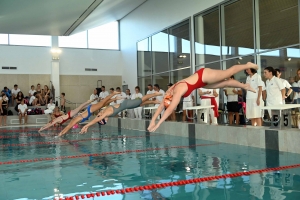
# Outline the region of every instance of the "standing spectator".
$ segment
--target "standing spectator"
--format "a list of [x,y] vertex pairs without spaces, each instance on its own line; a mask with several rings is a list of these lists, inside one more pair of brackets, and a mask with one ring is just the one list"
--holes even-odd
[[[126,94],[125,93],[121,91],[120,87],[117,87],[116,90],[118,92],[120,92],[120,94],[115,95],[121,98],[115,102],[118,104],[121,104],[124,100],[125,98],[126,100]],[[117,116],[121,116],[121,112],[117,114],[119,115]]]
[[[110,88],[110,94],[112,94],[114,92],[114,88]],[[114,101],[109,104],[111,105],[115,105],[116,103],[116,101]],[[115,95],[111,98],[115,98],[117,96]]]
[[[131,99],[139,99],[140,97],[140,100],[143,96],[140,92],[140,88],[141,87],[137,86],[135,88],[135,92],[136,93],[132,94]],[[142,119],[142,107],[136,107],[138,108],[134,108],[134,110],[135,118]]]
[[279,105],[284,103],[283,102],[285,99],[285,89],[283,83],[282,85],[282,81],[275,76],[276,74],[275,70],[271,67],[268,67],[264,69],[264,75],[267,80],[266,82],[267,100],[266,98],[267,106],[275,105]]
[[[8,101],[11,101],[11,93],[10,89],[9,89],[5,86],[3,90],[2,89],[2,93],[6,94],[6,96],[7,96],[9,100]],[[9,103],[10,102],[8,102],[8,103]]]
[[14,101],[17,97],[17,96],[20,91],[20,89],[19,89],[17,84],[15,84],[13,89],[11,90],[12,100],[12,106],[14,106]]
[[22,103],[20,102],[24,99],[24,95],[20,90],[15,98],[16,100],[16,104],[15,109],[17,113],[18,111],[18,105]]
[[101,100],[102,100],[110,94],[106,91],[105,90],[105,86],[102,86],[101,89],[102,90],[99,95],[100,99]]
[[2,119],[4,123],[3,125],[6,126],[7,117],[8,113],[8,98],[4,92],[2,95],[2,99],[0,101],[0,108],[1,112],[0,119],[0,126],[2,126]]
[[[297,87],[300,87],[300,69],[298,69],[297,72],[297,76],[295,80],[295,81],[298,80],[297,83]],[[298,92],[297,95],[297,104],[300,104],[300,92]]]
[[21,124],[22,117],[24,117],[25,124],[27,124],[27,106],[24,102],[24,97],[21,101],[21,104],[18,105],[19,117],[19,123]]
[[[295,77],[290,77],[290,83],[292,86],[293,87],[299,87],[299,86],[296,80],[298,79],[296,75]],[[293,93],[293,99],[292,97],[293,101],[293,104],[297,104],[298,102],[297,103],[298,99],[298,92],[293,91],[292,95]]]
[[208,123],[216,125],[218,124],[217,119],[219,115],[218,111],[219,103],[218,104],[219,100],[218,101],[219,96],[218,91],[220,89],[212,89],[200,88],[199,90],[198,88],[198,93],[201,99],[201,104],[201,105],[205,105],[205,103],[203,103],[208,101],[202,101],[203,100],[207,99],[210,100],[210,105],[213,105],[214,107],[210,109],[209,110],[208,115],[210,116],[210,120]]
[[[231,126],[234,122],[234,116],[235,114],[236,121],[236,125],[239,125],[240,120],[239,111],[238,99],[238,95],[242,95],[242,90],[239,88],[225,88],[224,90],[225,94],[227,97],[227,107],[228,113],[229,123]],[[234,76],[231,76],[230,79],[234,79]]]
[[[152,84],[148,84],[147,89],[148,87],[148,90],[146,94],[151,94],[155,92],[153,89],[153,88]],[[152,99],[148,99],[151,100],[155,100],[155,98],[150,98]]]
[[95,100],[90,104],[97,104],[98,102],[98,98],[99,98],[97,94],[97,89],[94,89],[93,93],[90,97],[90,100]]
[[66,104],[65,93],[61,93],[61,94],[60,98],[61,96],[60,102],[61,110],[62,112],[66,112],[65,104],[65,102]]
[[35,87],[36,86],[32,85],[30,90],[29,91],[28,97],[29,95],[29,97],[33,96],[35,92],[36,92]]
[[248,75],[246,82],[248,84],[255,90],[256,90],[256,93],[251,92],[247,92],[246,99],[246,118],[250,120],[251,120],[252,127],[253,126],[260,126],[262,125],[262,121],[261,119],[262,115],[261,108],[263,106],[262,97],[262,84],[263,86],[262,80],[260,75],[258,75],[256,70],[254,69],[247,69],[246,72]]
[[[127,117],[130,118],[134,118],[134,110],[132,109],[127,109]],[[126,93],[125,91],[126,95],[126,99],[131,99],[131,95],[132,96],[129,89],[126,89]]]
[[[161,96],[156,96],[156,100],[160,102],[162,102],[165,95],[165,91],[164,91],[161,89],[160,88],[158,84],[155,84],[154,87],[153,86],[155,92],[158,92],[162,94]],[[159,107],[160,104],[155,104],[155,107]],[[163,109],[162,112],[161,111],[160,115],[163,115],[164,111]]]
[[282,73],[281,73],[280,69],[275,69],[276,77],[280,80],[281,80],[284,87],[284,88],[288,89],[288,92],[285,93],[285,101],[284,99],[283,104],[285,104],[285,102],[290,103],[292,102],[292,100],[290,96],[293,90],[292,90],[291,86],[287,80],[281,78]]

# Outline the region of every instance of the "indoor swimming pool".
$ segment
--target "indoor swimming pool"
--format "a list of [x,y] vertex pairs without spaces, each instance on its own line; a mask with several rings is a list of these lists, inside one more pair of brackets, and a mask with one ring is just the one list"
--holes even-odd
[[[38,134],[39,127],[31,127],[0,129],[0,185],[0,200],[31,199],[83,199],[126,199],[130,200],[141,199],[152,200],[163,199],[226,200],[257,199],[274,200],[289,200],[300,199],[300,166],[290,166],[300,163],[300,155],[296,154],[208,141],[187,137],[172,136],[165,134],[144,132],[97,125],[92,127],[87,134],[81,135],[78,129],[74,129],[62,138],[55,137],[61,129],[55,128]],[[274,168],[271,170],[264,170],[267,168]]]

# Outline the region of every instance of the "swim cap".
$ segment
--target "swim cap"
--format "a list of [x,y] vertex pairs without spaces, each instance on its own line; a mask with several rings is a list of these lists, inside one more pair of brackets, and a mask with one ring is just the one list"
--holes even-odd
[[173,95],[166,95],[164,98],[164,104],[165,108],[168,108],[172,101],[172,99]]
[[73,129],[77,129],[79,127],[78,124],[75,124],[73,127]]
[[97,123],[100,125],[105,125],[106,123],[105,119],[100,120],[104,123],[103,124],[99,122]]

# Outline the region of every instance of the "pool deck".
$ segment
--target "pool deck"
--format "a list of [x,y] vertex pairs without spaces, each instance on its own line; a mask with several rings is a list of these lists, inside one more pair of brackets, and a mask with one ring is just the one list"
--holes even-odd
[[[237,126],[219,125],[211,125],[190,123],[174,122],[164,122],[154,133],[160,133],[167,134],[175,136],[187,137],[193,139],[200,139],[223,143],[247,146],[285,152],[298,153],[300,154],[300,133],[299,129],[294,128],[286,129],[278,130],[280,129],[270,129],[270,127],[263,127],[243,126],[235,127]],[[141,120],[126,118],[110,118],[107,124],[113,127],[118,127],[118,128],[135,130],[146,131],[148,126],[150,122],[149,120]]]

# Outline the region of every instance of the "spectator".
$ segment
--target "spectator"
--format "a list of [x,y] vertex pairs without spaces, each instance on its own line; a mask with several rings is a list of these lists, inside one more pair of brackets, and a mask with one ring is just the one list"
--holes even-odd
[[46,103],[47,105],[50,98],[51,93],[50,95],[50,93],[51,91],[46,84],[45,86],[44,84],[44,89],[43,93],[44,91],[43,95],[44,93],[45,105]]
[[18,110],[18,105],[22,103],[20,102],[24,99],[24,95],[20,90],[17,94],[16,98],[15,96],[16,102],[16,104],[15,109],[17,113],[19,109]]
[[38,103],[38,98],[36,96],[38,95],[36,91],[30,98],[29,102],[29,106],[36,106]]
[[[132,94],[131,98],[132,100],[135,99],[140,99],[138,98],[142,99],[143,96],[140,92],[140,88],[141,87],[137,86],[135,88],[135,92],[136,93]],[[138,108],[134,108],[134,110],[135,118],[142,119],[142,107],[136,107]]]
[[66,103],[65,94],[66,93],[61,93],[61,94],[60,98],[61,96],[60,103],[61,111],[64,112],[66,112],[65,103]]
[[267,80],[266,82],[267,100],[266,98],[267,106],[275,105],[279,105],[284,103],[283,102],[285,99],[285,89],[283,83],[282,85],[282,81],[275,76],[276,74],[275,70],[271,67],[268,67],[264,69],[264,75]]
[[28,93],[29,97],[33,96],[35,92],[36,92],[35,87],[36,86],[32,85],[30,90],[29,91],[29,95]]
[[97,104],[98,102],[98,98],[99,98],[97,94],[97,89],[94,89],[93,93],[90,97],[90,100],[95,100],[90,104]]
[[262,116],[261,107],[264,106],[262,100],[262,89],[263,83],[260,75],[258,75],[256,70],[254,69],[247,69],[246,72],[248,75],[247,80],[246,78],[246,83],[250,84],[251,87],[255,90],[256,90],[256,93],[251,92],[247,92],[246,99],[246,118],[250,119],[251,121],[252,126],[261,126],[262,122],[261,118]]
[[9,100],[10,102],[11,100],[11,91],[5,86],[3,90],[2,89],[2,93],[5,93]]
[[[151,94],[155,92],[153,88],[152,84],[148,84],[147,89],[148,87],[148,90],[146,94]],[[150,98],[152,99],[148,99],[151,100],[155,100],[155,98]]]
[[37,94],[40,94],[42,91],[41,86],[38,82],[36,90]]
[[281,80],[284,87],[284,88],[288,89],[288,92],[284,91],[286,92],[285,95],[285,101],[284,99],[282,103],[285,104],[285,102],[291,103],[292,101],[291,97],[290,99],[290,94],[291,94],[293,90],[292,90],[291,86],[287,80],[281,78],[282,73],[281,73],[280,69],[275,69],[276,77],[280,80]]
[[19,122],[21,125],[22,117],[23,117],[26,125],[27,123],[27,106],[24,102],[24,98],[20,101],[22,102],[18,105],[19,117]]
[[[239,111],[238,99],[238,95],[242,95],[242,90],[239,88],[225,88],[224,90],[225,94],[227,97],[227,106],[229,122],[230,125],[233,125],[234,121],[234,116],[235,114],[236,121],[236,125],[239,125],[240,120]],[[231,76],[230,79],[234,79],[234,76]]]
[[100,100],[102,100],[110,94],[105,90],[105,86],[102,86],[101,89],[102,90],[99,96],[100,98]]
[[[158,84],[155,84],[154,87],[153,86],[155,92],[158,92],[162,94],[162,96],[156,96],[156,100],[159,100],[157,101],[162,102],[165,94],[165,93],[166,92],[161,89],[160,88]],[[160,104],[155,104],[155,107],[159,107]],[[159,114],[162,115],[163,115],[164,111],[164,110]]]
[[4,92],[2,95],[2,99],[0,101],[0,107],[1,111],[0,120],[0,126],[2,126],[2,119],[4,123],[3,125],[6,126],[7,117],[8,113],[8,98]]
[[[209,111],[205,117],[208,119],[211,119],[207,122],[209,123],[217,125],[218,124],[217,119],[218,115],[219,117],[218,109],[219,105],[218,101],[219,95],[218,93],[219,89],[210,89],[200,88],[199,90],[198,88],[198,93],[201,99],[201,105],[205,106],[205,102],[209,103],[209,105],[213,105],[214,106],[211,110],[210,108]],[[211,101],[204,101],[202,100],[207,99]],[[210,117],[210,118],[208,117],[209,115]]]
[[[134,110],[132,109],[127,109],[127,117],[130,118],[134,118]],[[131,99],[131,95],[132,96],[129,89],[126,89],[126,93],[125,91],[126,95],[126,99]]]
[[[110,88],[110,93],[111,95],[114,91],[114,88]],[[116,103],[116,101],[114,101],[109,104],[111,105],[115,105]],[[116,96],[116,95],[112,97],[113,98],[117,97]]]
[[47,105],[47,109],[52,109],[53,110],[55,106],[54,102],[53,104],[53,100],[54,99],[50,98],[49,103]]
[[[297,81],[297,76],[293,77],[290,77],[290,83],[292,86],[293,87],[299,87],[297,82],[296,79]],[[293,99],[292,97],[293,101],[293,104],[297,104],[298,102],[297,103],[298,96],[298,92],[293,91],[292,95],[293,93]]]
[[12,106],[14,106],[14,101],[17,97],[17,96],[20,91],[20,89],[19,89],[17,84],[15,84],[13,89],[11,90],[12,100]]
[[[115,102],[118,104],[121,104],[124,100],[125,98],[126,100],[126,94],[125,93],[121,91],[120,87],[117,87],[116,90],[118,92],[120,92],[120,94],[115,95],[121,98]],[[119,115],[117,116],[121,116],[121,112],[117,114]]]

